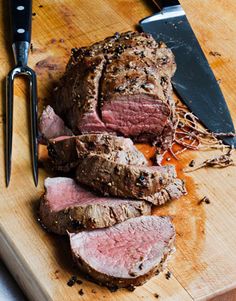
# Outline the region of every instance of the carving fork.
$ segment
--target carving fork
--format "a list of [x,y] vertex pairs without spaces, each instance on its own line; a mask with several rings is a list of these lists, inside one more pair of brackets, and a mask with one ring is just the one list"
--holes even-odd
[[32,0],[10,0],[10,14],[12,34],[12,47],[16,66],[8,74],[6,80],[6,119],[5,142],[5,163],[6,185],[7,187],[9,185],[11,173],[12,149],[13,121],[13,109],[14,87],[14,79],[16,76],[23,75],[29,77],[30,89],[30,113],[31,135],[31,151],[34,182],[37,187],[38,180],[38,143],[37,139],[38,135],[37,120],[37,90],[36,75],[34,71],[27,66],[29,49],[30,49],[32,14]]

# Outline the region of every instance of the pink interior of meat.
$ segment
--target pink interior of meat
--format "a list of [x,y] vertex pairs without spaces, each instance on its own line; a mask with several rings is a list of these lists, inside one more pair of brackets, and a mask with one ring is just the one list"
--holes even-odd
[[72,134],[71,130],[66,127],[63,120],[57,115],[55,113],[52,107],[48,106],[47,106],[45,110],[44,110],[40,119],[39,125],[40,131],[46,139],[48,139],[63,135],[72,135]]
[[154,100],[146,95],[128,95],[126,96],[120,97],[115,100],[109,101],[105,101],[102,110],[102,119],[105,124],[107,128],[121,133],[126,136],[136,136],[140,134],[145,132],[150,133],[160,134],[162,131],[167,121],[169,114],[169,108],[162,101]]
[[57,137],[49,140],[52,142],[56,142],[68,139],[72,139],[75,137],[73,136],[61,136]]
[[81,120],[79,120],[79,127],[82,133],[98,133],[105,132],[107,131],[105,126],[104,124],[100,119],[96,111],[96,110],[90,112],[85,114]]
[[[125,277],[130,278],[129,272],[146,273],[150,268],[159,263],[163,255],[163,251],[169,240],[173,235],[174,231],[168,219],[152,216],[143,216],[138,218],[133,218],[115,226],[101,230],[96,230],[89,233],[87,232],[72,236],[72,248],[85,259],[94,268],[102,273],[110,274],[116,277]],[[139,268],[142,263],[142,272]]]
[[77,185],[73,179],[62,177],[57,177],[55,178],[48,178],[45,180],[46,198],[49,205],[53,211],[58,211],[62,210],[71,206],[92,204],[96,204],[100,203],[104,204],[108,203],[111,204],[111,202],[117,204],[129,202],[126,200],[118,199],[114,198],[100,197],[78,185]]

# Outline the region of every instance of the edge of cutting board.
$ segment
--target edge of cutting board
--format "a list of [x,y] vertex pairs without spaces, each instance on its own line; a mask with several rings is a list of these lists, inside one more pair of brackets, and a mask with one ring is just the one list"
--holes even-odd
[[8,268],[19,285],[30,300],[39,301],[50,301],[52,300],[48,294],[43,290],[34,274],[25,260],[21,254],[12,240],[8,236],[0,224],[0,244],[1,246],[0,251],[0,255],[2,259]]

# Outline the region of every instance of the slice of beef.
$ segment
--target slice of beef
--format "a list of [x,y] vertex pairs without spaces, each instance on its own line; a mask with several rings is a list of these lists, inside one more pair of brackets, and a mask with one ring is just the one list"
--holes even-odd
[[60,136],[72,136],[73,134],[71,130],[67,127],[65,125],[64,121],[57,115],[55,113],[52,107],[48,105],[43,111],[39,121],[39,131],[43,139],[43,141],[46,145],[46,141],[52,138],[54,138]]
[[55,90],[55,102],[54,106],[55,110],[70,126],[75,134],[84,133],[102,133],[107,131],[107,130],[104,124],[100,119],[98,106],[99,86],[99,82],[101,78],[105,62],[105,58],[101,55],[97,55],[96,57],[86,57],[76,65],[64,75],[59,85]]
[[[174,182],[176,176],[174,166],[151,166],[153,167],[119,164],[110,160],[101,155],[89,155],[83,159],[77,167],[76,174],[77,181],[88,186],[104,195],[108,195],[133,198],[146,200],[156,205],[162,204],[164,200],[168,200],[160,195],[160,191],[168,185]],[[185,192],[184,184],[181,180],[180,191]]]
[[42,224],[50,231],[59,234],[64,235],[68,231],[74,232],[82,228],[92,229],[108,227],[126,220],[130,218],[142,215],[147,215],[151,213],[151,205],[144,201],[127,200],[115,198],[101,197],[76,184],[73,179],[62,177],[57,177],[55,178],[47,178],[44,183],[45,191],[40,203],[40,209],[39,213]]
[[76,148],[76,140],[78,136],[68,137],[64,136],[53,139],[48,140],[48,154],[52,161],[52,165],[54,170],[56,171],[65,172],[66,173],[72,170],[77,166],[79,161]]
[[93,45],[73,50],[66,72],[55,92],[55,111],[67,121],[75,133],[97,133],[106,132],[122,134],[127,137],[132,137],[139,141],[151,142],[162,145],[164,149],[168,148],[173,139],[175,116],[174,102],[172,96],[171,78],[176,70],[173,53],[162,43],[157,43],[150,34],[133,32],[117,34]]
[[175,231],[173,225],[168,217],[152,216],[142,216],[133,218],[109,228],[93,230],[94,231],[85,231],[75,234],[70,234],[70,241],[73,258],[81,271],[91,276],[97,282],[112,288],[117,287],[133,287],[141,285],[153,276],[161,272],[168,257],[174,250]]
[[[164,204],[169,201],[180,198],[183,195],[187,193],[184,182],[180,179],[178,178],[174,178],[173,181],[152,196],[150,202],[153,202],[152,199],[158,200],[158,205],[160,205]],[[150,199],[146,198],[147,201],[149,201],[149,200]]]
[[144,156],[134,145],[131,139],[127,138],[119,137],[107,134],[87,134],[78,136],[70,137],[59,137],[55,139],[50,140],[48,147],[49,155],[52,159],[56,170],[67,172],[79,164],[79,159],[83,159],[85,157],[89,154],[102,154],[109,159],[113,160],[118,163],[126,164],[143,165],[147,165],[147,161]]
[[106,158],[122,164],[144,165],[145,167],[148,163],[144,155],[136,148],[131,139],[107,134],[88,134],[79,136],[76,142],[78,157],[82,159],[86,157],[87,155],[92,154],[100,154],[106,157]]

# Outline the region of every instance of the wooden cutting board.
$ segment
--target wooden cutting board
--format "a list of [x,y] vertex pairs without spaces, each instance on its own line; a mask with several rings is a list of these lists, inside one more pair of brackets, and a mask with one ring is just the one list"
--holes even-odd
[[[4,111],[1,105],[0,118],[1,132],[0,145],[0,253],[12,273],[30,299],[37,301],[52,300],[56,301],[67,300],[109,300],[113,301],[138,300],[156,300],[155,294],[159,295],[159,300],[206,300],[217,297],[213,300],[236,300],[236,170],[235,166],[224,169],[202,169],[185,176],[180,169],[189,163],[191,159],[202,160],[213,156],[215,151],[197,152],[185,152],[177,163],[180,176],[185,178],[189,195],[153,211],[157,214],[168,214],[172,216],[177,232],[176,246],[177,250],[168,267],[172,274],[168,281],[163,274],[154,278],[133,292],[122,290],[113,293],[80,277],[84,284],[70,287],[66,284],[71,275],[78,274],[71,260],[67,239],[48,234],[42,230],[36,220],[38,200],[43,190],[43,179],[48,175],[43,169],[39,169],[40,179],[38,188],[34,188],[30,164],[27,113],[28,104],[26,86],[22,80],[16,80],[15,91],[13,159],[12,177],[10,187],[6,189],[4,183],[3,127],[4,123]],[[148,1],[136,0],[98,0],[94,1],[80,0],[35,0],[33,10],[33,46],[29,64],[37,71],[40,108],[48,101],[53,84],[63,72],[72,47],[80,47],[104,38],[118,31],[120,32],[134,29],[139,20],[153,13],[154,9]],[[181,0],[182,4],[226,98],[235,122],[236,120],[236,101],[235,96],[236,78],[235,74],[236,66],[236,2],[219,0]],[[13,62],[9,44],[4,38],[9,32],[5,1],[1,0],[1,12],[0,41],[1,45],[0,60],[1,95],[4,104],[4,79]],[[198,205],[199,200],[205,196],[209,197],[211,203]],[[83,297],[77,292],[82,288],[84,293]],[[144,151],[148,153],[148,149],[143,147]],[[41,148],[40,155],[44,156]]]

